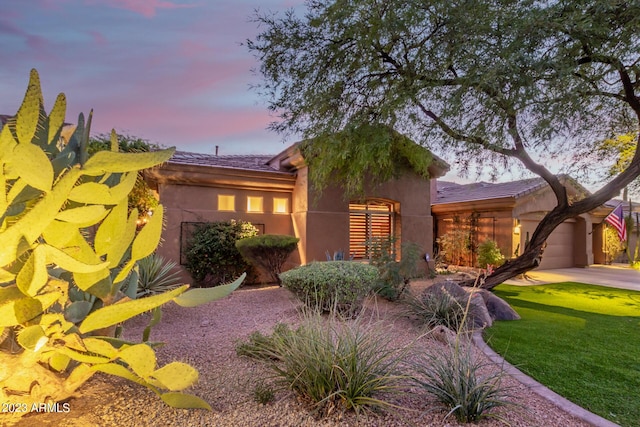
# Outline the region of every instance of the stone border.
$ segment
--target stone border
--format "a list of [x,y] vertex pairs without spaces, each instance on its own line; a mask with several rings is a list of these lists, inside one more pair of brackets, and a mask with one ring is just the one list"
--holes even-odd
[[619,425],[600,416],[590,412],[554,392],[525,374],[505,360],[485,343],[480,330],[473,333],[473,342],[492,362],[502,367],[506,373],[513,377],[535,393],[551,402],[564,411],[596,427],[620,427]]

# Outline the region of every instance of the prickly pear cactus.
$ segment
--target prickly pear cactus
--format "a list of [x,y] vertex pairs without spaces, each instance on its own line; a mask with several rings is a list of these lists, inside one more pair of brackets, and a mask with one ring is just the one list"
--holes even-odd
[[113,335],[116,327],[127,319],[152,309],[156,313],[150,327],[159,320],[159,306],[172,300],[183,306],[192,306],[225,296],[239,285],[243,278],[223,287],[188,290],[185,285],[166,293],[138,300],[134,299],[137,285],[136,262],[154,252],[159,242],[163,218],[162,205],[156,209],[150,221],[139,232],[136,225],[137,212],[127,212],[127,196],[135,184],[137,171],[165,162],[172,155],[173,149],[142,153],[120,153],[113,133],[112,150],[98,152],[89,158],[87,151],[91,113],[87,121],[80,115],[76,130],[67,142],[61,139],[66,107],[65,95],[60,94],[48,116],[44,109],[38,74],[33,69],[25,98],[18,112],[0,131],[0,280],[0,401],[28,412],[32,405],[58,402],[67,398],[97,371],[120,376],[149,387],[171,406],[209,408],[208,404],[197,397],[180,392],[197,381],[198,372],[186,363],[174,362],[157,368],[154,350],[148,341],[149,327],[139,343],[122,341]]

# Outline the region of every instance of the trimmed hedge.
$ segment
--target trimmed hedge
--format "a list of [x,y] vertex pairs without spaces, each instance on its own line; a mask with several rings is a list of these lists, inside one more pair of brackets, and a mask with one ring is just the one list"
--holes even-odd
[[356,262],[344,261],[329,261],[325,262],[315,262],[301,266],[280,274],[283,286],[290,290],[303,302],[312,309],[318,309],[325,312],[336,310],[341,313],[351,315],[357,313],[361,307],[364,299],[371,291],[378,279],[378,269],[373,266]]
[[235,242],[236,247],[244,259],[256,267],[264,269],[270,276],[275,283],[281,284],[279,276],[287,259],[296,248],[299,239],[293,236],[283,235],[264,234],[239,240]]

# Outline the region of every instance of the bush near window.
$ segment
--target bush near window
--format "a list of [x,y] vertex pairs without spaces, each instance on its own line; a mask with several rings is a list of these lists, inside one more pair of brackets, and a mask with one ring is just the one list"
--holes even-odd
[[336,310],[343,314],[352,315],[358,312],[364,299],[370,292],[378,279],[378,271],[376,267],[361,263],[346,261],[327,261],[310,263],[280,274],[283,286],[291,291],[310,308],[328,312]]
[[376,239],[371,242],[371,257],[370,264],[378,268],[379,274],[379,279],[376,284],[374,289],[377,294],[386,299],[392,301],[396,301],[402,297],[409,284],[411,279],[417,278],[423,276],[424,274],[419,265],[422,259],[422,248],[412,241],[402,245],[401,257],[400,261],[396,261],[394,252],[395,238],[384,238],[382,239]]
[[235,220],[206,223],[197,227],[188,242],[186,253],[187,262],[186,267],[198,286],[205,287],[215,286],[228,282],[241,275],[249,266],[235,246],[236,241],[257,235],[258,230],[249,222]]
[[478,247],[478,264],[480,268],[487,268],[488,264],[496,268],[501,265],[506,261],[500,250],[496,242],[490,239],[488,239],[481,243]]
[[272,281],[281,285],[281,281],[279,276],[282,271],[284,264],[290,255],[296,248],[299,239],[293,236],[285,235],[279,235],[265,234],[241,239],[236,242],[236,247],[245,260],[254,266],[265,270],[271,276]]

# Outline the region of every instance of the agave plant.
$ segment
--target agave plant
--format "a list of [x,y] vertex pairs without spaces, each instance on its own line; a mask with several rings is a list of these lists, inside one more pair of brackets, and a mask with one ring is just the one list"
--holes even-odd
[[178,287],[182,284],[180,272],[175,270],[177,263],[171,260],[167,261],[160,255],[154,253],[138,261],[138,276],[137,290],[136,294],[137,298],[164,293]]

